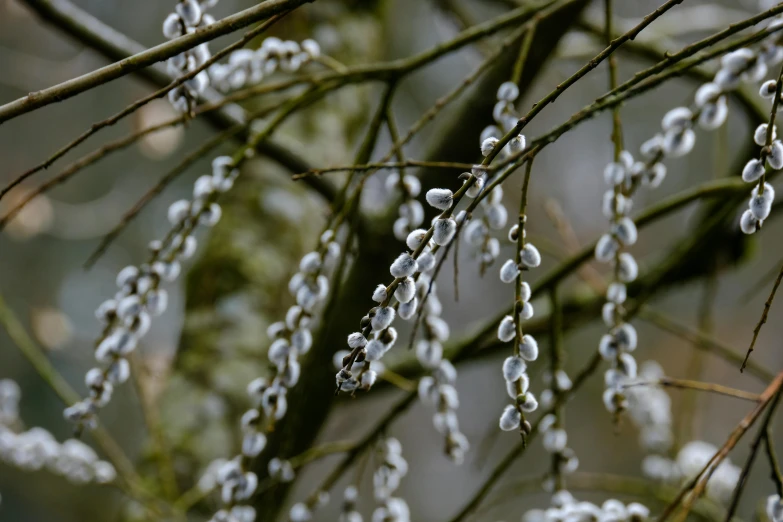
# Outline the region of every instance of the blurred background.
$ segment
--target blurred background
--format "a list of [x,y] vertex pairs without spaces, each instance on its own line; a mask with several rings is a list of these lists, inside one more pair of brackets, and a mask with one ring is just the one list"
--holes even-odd
[[[243,194],[229,197],[226,221],[201,240],[196,262],[172,290],[169,311],[154,324],[141,349],[141,379],[116,391],[112,404],[101,412],[101,421],[145,475],[155,482],[146,410],[157,410],[183,488],[190,486],[210,459],[233,454],[240,439],[235,430],[246,383],[265,369],[266,325],[280,319],[291,302],[284,286],[300,256],[312,248],[329,209],[323,199],[277,164],[260,157],[249,163]],[[166,206],[190,193],[193,181],[208,169],[211,156],[192,165],[131,223],[90,271],[82,266],[101,239],[151,186],[216,131],[198,118],[192,123],[153,134],[84,170],[71,181],[34,200],[0,233],[0,293],[63,377],[82,394],[84,372],[92,366],[92,342],[101,329],[92,311],[113,292],[117,270],[144,261],[148,241],[167,232]],[[411,468],[399,492],[410,504],[414,520],[449,520],[518,438],[497,430],[497,417],[507,399],[498,371],[507,351],[501,350],[459,365],[460,422],[473,447],[460,468],[442,456],[442,438],[432,429],[430,408],[415,403],[389,430],[400,439]],[[502,13],[512,2],[489,0],[390,0],[345,2],[318,0],[276,26],[272,32],[285,39],[315,38],[329,55],[349,65],[409,56],[449,39],[464,28]],[[660,289],[650,306],[744,353],[783,255],[777,211],[750,241],[728,232],[714,248],[692,253],[693,271],[715,277],[679,281]],[[529,272],[534,282],[572,252],[562,232],[569,226],[578,245],[589,244],[607,228],[600,209],[603,167],[612,159],[610,116],[604,113],[565,136],[537,158],[528,205],[528,235],[544,253],[543,269]],[[101,67],[107,60],[36,17],[20,0],[0,0],[0,104]],[[0,183],[4,185],[88,128],[152,91],[147,83],[130,76],[0,125]],[[133,516],[134,506],[107,486],[76,486],[48,472],[24,472],[0,463],[0,521],[120,520]],[[274,138],[316,168],[351,162],[381,91],[380,84],[345,87],[287,121]],[[748,157],[751,131],[759,121],[755,89],[748,89],[749,104],[732,99],[728,124],[714,133],[699,133],[693,154],[667,163],[669,174],[659,190],[639,193],[634,202],[637,210],[710,179],[736,175]],[[580,459],[580,472],[640,477],[643,455],[634,426],[626,421],[616,430],[600,399],[604,385],[600,371],[566,408],[570,443]],[[453,300],[453,264],[446,263],[440,275],[440,298],[454,339],[462,339],[510,306],[512,290],[498,281],[495,266],[481,279],[475,253],[466,247],[459,251],[459,302]],[[641,47],[674,50],[762,10],[757,1],[683,2],[637,39]],[[452,54],[404,80],[392,108],[403,130],[473,69],[497,40],[491,39]],[[603,48],[589,29],[601,25],[602,4],[593,1],[557,43],[516,106],[523,111]],[[27,427],[42,426],[62,441],[71,435],[60,401],[3,331],[0,335],[0,378],[13,378],[22,388],[21,417]],[[719,445],[750,407],[732,398],[670,389],[678,445],[695,438]],[[174,3],[131,0],[78,0],[73,3],[147,47],[163,42],[160,25]],[[673,106],[688,104],[699,81],[685,76],[622,106],[625,141],[631,152],[659,130],[661,116]],[[352,400],[337,400],[317,438],[320,442],[360,438],[400,395],[386,387]],[[175,116],[167,100],[157,100],[83,145],[0,201],[3,212],[69,163],[109,141]],[[704,205],[692,205],[644,229],[633,249],[643,272],[658,265],[704,216]],[[637,318],[640,343],[636,360],[657,360],[670,377],[686,377],[696,352],[688,342]],[[478,137],[486,122],[457,117],[477,94],[474,88],[421,133],[406,150],[410,158],[424,158],[444,136],[465,135],[478,157]],[[525,131],[529,137],[548,131],[607,90],[607,71],[602,65],[542,113]],[[527,509],[548,504],[548,494],[535,487],[527,494],[490,495],[475,520],[518,520]],[[573,377],[594,352],[604,328],[597,316],[566,332],[567,370]],[[695,378],[759,393],[766,384],[713,355],[704,355]],[[783,362],[779,303],[773,305],[752,359],[775,373]],[[550,460],[537,440],[500,483],[504,486],[545,472]],[[763,461],[752,474],[739,514],[746,520],[754,519],[759,500],[774,492]],[[331,456],[303,469],[286,503],[307,496],[339,458]],[[658,1],[615,2],[618,32],[658,6]],[[383,172],[370,181],[364,203],[368,216],[384,211]],[[638,51],[617,53],[622,80],[651,63]],[[248,0],[223,0],[211,11],[218,19],[254,4]],[[579,277],[570,277],[562,290],[569,296],[589,296],[592,291]],[[517,207],[520,175],[506,183],[505,202],[511,216]],[[336,520],[340,502],[334,502],[316,515],[316,520]],[[600,502],[616,493],[574,491],[581,498]],[[372,286],[349,290],[367,309]],[[440,186],[456,186],[455,172],[438,172]],[[730,457],[739,466],[748,452],[749,438]],[[373,157],[382,158],[391,142],[383,133]],[[218,504],[208,498],[196,509],[194,520]],[[234,268],[243,274],[242,283],[225,285]],[[210,44],[213,52],[235,40],[230,35]],[[546,298],[533,303],[542,318],[548,313]],[[390,363],[409,359],[402,343]],[[350,471],[333,493],[335,499],[354,474]],[[369,492],[359,507],[369,515],[372,504]],[[606,266],[594,265],[595,276],[605,276]],[[688,418],[678,415],[690,399]],[[387,244],[394,256],[404,246]],[[542,388],[539,371],[532,389]],[[503,260],[513,250],[504,242]],[[662,505],[648,499],[655,514]],[[231,142],[217,151],[231,152]],[[331,395],[329,387],[313,393]]]

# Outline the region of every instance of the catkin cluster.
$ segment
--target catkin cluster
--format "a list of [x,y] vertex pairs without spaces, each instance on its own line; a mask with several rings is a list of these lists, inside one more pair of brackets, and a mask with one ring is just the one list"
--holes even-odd
[[102,334],[96,342],[95,357],[98,365],[87,372],[85,381],[90,396],[64,410],[65,418],[80,426],[95,427],[97,410],[109,404],[115,386],[125,382],[130,376],[129,356],[135,351],[140,341],[150,329],[152,318],[164,314],[168,303],[168,292],[160,285],[175,281],[182,272],[181,263],[194,255],[198,242],[194,235],[199,227],[211,227],[218,223],[223,211],[217,201],[218,195],[231,189],[238,172],[231,157],[218,157],[212,162],[213,174],[200,176],[194,183],[193,198],[173,202],[168,209],[168,219],[172,227],[164,239],[152,241],[149,246],[150,256],[148,261],[138,266],[128,266],[119,271],[116,280],[118,289],[113,298],[103,302],[96,310],[96,316],[103,325]]
[[61,476],[76,484],[83,484],[91,482],[102,484],[112,483],[116,478],[116,471],[111,463],[101,460],[92,448],[77,439],[70,439],[60,444],[51,433],[39,427],[23,430],[18,407],[21,396],[21,392],[17,383],[11,380],[0,380],[0,460],[9,465],[28,471],[35,471],[44,469]]

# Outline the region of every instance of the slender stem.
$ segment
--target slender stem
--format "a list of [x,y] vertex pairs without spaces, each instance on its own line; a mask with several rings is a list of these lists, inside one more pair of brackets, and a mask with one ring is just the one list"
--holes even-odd
[[665,377],[658,380],[650,381],[633,382],[622,386],[628,388],[642,386],[660,386],[684,389],[689,390],[695,390],[708,392],[755,402],[758,402],[760,398],[759,394],[744,391],[714,383],[708,383],[685,379],[678,379]]
[[783,278],[783,265],[782,265],[771,291],[765,303],[761,317],[754,328],[751,342],[744,359],[740,368],[741,373],[747,367],[751,353],[754,351],[755,344],[762,327],[766,323],[771,305],[774,298]]

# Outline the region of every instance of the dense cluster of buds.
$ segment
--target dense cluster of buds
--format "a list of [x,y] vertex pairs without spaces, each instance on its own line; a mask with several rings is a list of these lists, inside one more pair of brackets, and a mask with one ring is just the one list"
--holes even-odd
[[112,483],[116,478],[116,471],[112,464],[100,459],[92,448],[78,440],[72,438],[60,444],[49,431],[39,427],[23,430],[18,407],[21,396],[19,386],[13,380],[0,380],[0,462],[28,471],[46,469],[77,484],[93,482],[101,484]]

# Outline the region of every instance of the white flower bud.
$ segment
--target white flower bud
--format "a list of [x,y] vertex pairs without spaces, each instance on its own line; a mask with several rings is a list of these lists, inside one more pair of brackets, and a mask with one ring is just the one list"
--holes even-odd
[[437,341],[422,340],[417,341],[415,350],[417,358],[423,367],[430,369],[436,368],[441,363],[443,352],[442,345]]
[[620,304],[624,303],[626,299],[627,295],[627,291],[625,285],[621,283],[611,283],[607,289],[606,296],[607,300],[613,303]]
[[616,238],[625,246],[630,246],[636,243],[638,237],[636,225],[634,223],[629,217],[623,217],[616,222],[613,228],[613,232]]
[[291,335],[291,344],[298,354],[302,355],[308,352],[312,345],[313,340],[312,333],[308,328],[297,328]]
[[408,277],[401,280],[396,289],[394,295],[400,303],[406,303],[410,301],[414,298],[416,289],[414,279]]
[[[665,164],[658,162],[653,165],[649,170],[647,174],[643,179],[643,183],[644,185],[654,189],[660,186],[666,175],[667,170]],[[630,203],[630,200],[627,201]]]
[[207,227],[211,227],[217,224],[222,216],[222,209],[218,203],[211,203],[207,208],[201,211],[199,219],[199,223]]
[[530,334],[524,334],[520,342],[519,348],[520,356],[524,359],[528,361],[534,361],[538,358],[539,350],[537,342]]
[[519,89],[516,83],[510,81],[506,81],[499,86],[497,93],[497,99],[503,101],[512,102],[516,100],[519,95]]
[[497,230],[504,228],[506,226],[508,215],[506,208],[502,204],[498,203],[498,204],[489,205],[485,210],[487,222],[490,228]]
[[499,325],[498,330],[498,337],[500,341],[505,342],[509,342],[515,338],[516,334],[516,326],[513,317],[507,314],[502,320]]
[[506,381],[506,389],[508,396],[512,399],[516,399],[520,393],[525,393],[528,391],[530,382],[529,378],[527,374],[523,373],[516,381]]
[[709,82],[711,83],[706,83],[699,87],[695,95],[695,105],[700,108],[708,104],[714,103],[723,92],[717,84]]
[[[484,177],[479,175],[472,178],[473,180],[471,186],[466,190],[465,194],[467,197],[474,198],[480,193],[484,186],[485,182]],[[471,180],[469,179],[465,182],[467,183]]]
[[509,149],[512,153],[516,154],[521,152],[525,149],[526,145],[526,140],[524,135],[519,134],[511,139],[508,144]]
[[398,316],[404,320],[408,320],[412,318],[416,313],[418,306],[418,298],[414,297],[413,299],[405,303],[401,303],[398,309]]
[[714,83],[720,87],[724,91],[734,90],[740,86],[740,76],[734,72],[724,68],[719,70],[714,77]]
[[544,433],[542,442],[545,450],[550,453],[560,453],[566,448],[567,442],[567,434],[565,430],[561,429],[551,429]]
[[520,357],[512,356],[505,359],[502,368],[504,379],[508,382],[514,382],[521,378],[527,368],[525,361]]
[[501,430],[506,431],[511,431],[519,429],[521,421],[521,413],[512,405],[507,405],[500,418],[499,425]]
[[348,336],[348,346],[353,349],[366,347],[367,343],[367,340],[361,332],[354,332]]
[[596,243],[595,252],[595,256],[598,261],[603,262],[607,262],[613,259],[619,248],[619,245],[614,237],[608,234],[603,234]]
[[376,310],[371,322],[372,327],[374,331],[380,331],[385,329],[390,326],[394,319],[396,314],[395,309],[391,307],[378,307]]
[[532,393],[528,391],[525,394],[523,402],[518,406],[525,412],[530,413],[534,411],[538,408],[538,402],[535,397]]
[[638,336],[634,327],[628,323],[623,323],[615,332],[614,337],[616,344],[623,346],[625,350],[632,351],[636,349],[638,341]]
[[691,110],[686,107],[679,107],[669,110],[662,120],[662,129],[665,131],[669,131],[673,129],[679,130],[683,130],[689,127],[693,116]]
[[463,236],[467,243],[472,246],[479,246],[483,241],[488,232],[486,225],[481,221],[475,220],[477,221],[472,221],[465,225],[465,230]]
[[418,267],[417,261],[409,253],[405,252],[396,258],[390,267],[390,272],[393,277],[400,278],[411,276],[417,271]]
[[626,171],[625,167],[620,163],[613,162],[608,164],[605,168],[604,173],[604,180],[608,185],[613,186],[621,184],[625,180]]
[[664,135],[663,150],[667,157],[678,158],[690,153],[695,144],[696,135],[692,129],[675,129],[669,131]]
[[527,302],[524,302],[522,308],[520,312],[520,319],[524,320],[528,320],[532,318],[534,314],[534,309],[531,303]]
[[448,244],[453,238],[456,232],[457,224],[455,220],[450,218],[446,219],[436,219],[433,225],[433,232],[432,239],[435,244],[443,246]]
[[500,270],[500,280],[505,283],[510,283],[514,281],[520,272],[514,260],[508,259],[502,266]]
[[372,300],[376,302],[380,303],[387,299],[388,295],[384,284],[378,284],[372,295]]
[[171,204],[168,209],[168,219],[171,224],[172,225],[176,226],[180,224],[188,217],[190,209],[190,202],[186,200],[182,199]]
[[745,210],[740,219],[740,227],[743,233],[748,234],[752,234],[756,232],[759,222],[750,210]]
[[175,9],[186,25],[191,26],[196,26],[200,21],[202,12],[199,3],[195,0],[182,0],[175,5]]
[[783,519],[783,501],[781,501],[781,497],[778,495],[771,495],[767,498],[766,505],[766,513],[769,518],[771,522],[781,522]]
[[755,57],[754,52],[748,48],[741,48],[726,54],[722,57],[720,62],[722,67],[727,70],[738,73],[745,69]]
[[481,152],[484,157],[489,156],[499,142],[498,138],[491,137],[484,140],[481,144]]
[[174,39],[180,36],[181,32],[180,17],[174,13],[170,13],[165,19],[163,25],[163,33],[166,38],[170,39]]
[[532,293],[531,289],[528,283],[523,281],[520,285],[520,299],[522,302],[526,302],[530,300]]
[[777,83],[776,80],[768,80],[762,84],[759,90],[759,95],[764,98],[770,99],[774,97],[776,90]]
[[534,268],[539,266],[541,262],[541,256],[538,250],[535,246],[530,243],[526,243],[520,253],[520,260],[522,264],[530,268]]
[[[758,221],[762,221],[768,217],[771,211],[772,203],[774,199],[774,191],[770,190],[764,190],[760,196],[756,190],[754,190],[749,202],[749,208],[750,210]],[[765,182],[765,189],[769,184]]]
[[427,272],[431,270],[435,267],[436,261],[434,255],[428,252],[421,254],[417,259],[418,267],[419,271],[423,272]]
[[[765,146],[768,135],[767,131],[768,125],[767,123],[760,124],[755,130],[753,138],[755,143],[760,146]],[[776,127],[773,127],[772,136],[773,141],[776,137]]]
[[767,159],[767,164],[774,170],[778,170],[783,169],[783,144],[780,140],[775,140],[770,147],[770,152],[766,159]]
[[410,250],[416,250],[424,240],[425,236],[426,238],[427,231],[422,229],[416,229],[409,233],[406,239],[406,244]]
[[366,360],[371,361],[378,361],[382,358],[385,353],[387,349],[385,345],[378,340],[373,339],[368,342],[365,349],[366,353]]
[[714,103],[708,104],[703,107],[699,116],[698,122],[701,127],[706,130],[715,130],[725,123],[728,115],[728,103],[725,97],[721,97]]
[[247,433],[243,436],[242,445],[242,455],[251,458],[257,457],[262,452],[266,445],[266,438],[264,434],[256,432],[251,433]]
[[742,173],[742,177],[743,181],[748,182],[753,182],[759,179],[765,172],[765,168],[762,162],[755,158],[748,161],[743,169]]
[[634,281],[638,275],[638,266],[634,258],[630,253],[624,252],[618,256],[619,265],[618,269],[620,281],[626,283]]
[[442,210],[446,210],[452,206],[453,200],[453,194],[451,190],[447,189],[436,188],[428,190],[425,197],[428,204],[437,209]]
[[643,143],[640,148],[640,152],[644,157],[649,158],[653,158],[662,152],[663,137],[661,134],[657,134],[653,137]]
[[300,261],[299,270],[303,273],[308,274],[312,274],[317,272],[321,268],[322,264],[321,255],[317,252],[310,252],[304,255]]
[[130,366],[128,361],[124,359],[118,359],[109,365],[107,372],[107,378],[109,382],[116,385],[126,382],[130,376]]

